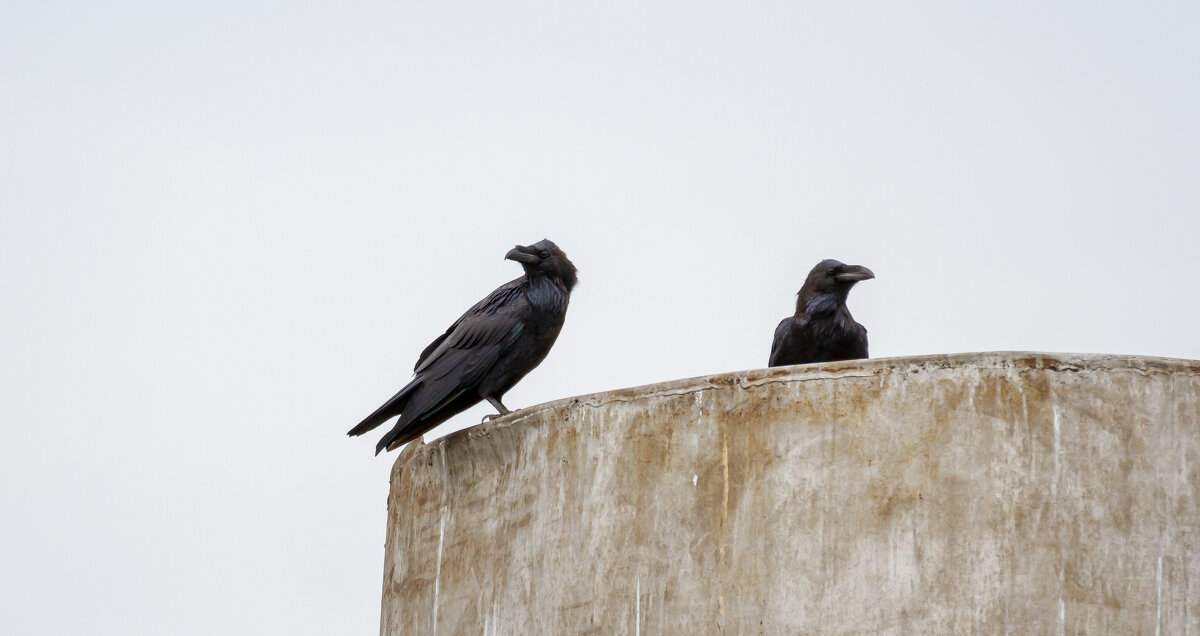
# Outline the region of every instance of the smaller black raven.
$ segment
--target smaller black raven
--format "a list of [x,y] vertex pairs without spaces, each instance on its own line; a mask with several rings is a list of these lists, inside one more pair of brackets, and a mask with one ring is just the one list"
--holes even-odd
[[798,295],[795,315],[780,322],[775,332],[769,362],[770,367],[797,364],[868,358],[867,330],[854,320],[845,303],[851,288],[859,281],[874,278],[873,272],[865,267],[845,264],[832,259],[826,259],[817,264],[810,272]]
[[347,433],[352,436],[360,435],[399,415],[395,425],[376,445],[376,455],[385,448],[391,450],[413,440],[458,413],[485,399],[503,415],[510,412],[501,402],[503,395],[542,362],[555,342],[564,323],[571,292],[577,281],[576,268],[561,249],[548,239],[529,246],[516,246],[504,257],[522,264],[524,275],[501,286],[472,307],[422,351],[414,369],[414,378],[388,401]]

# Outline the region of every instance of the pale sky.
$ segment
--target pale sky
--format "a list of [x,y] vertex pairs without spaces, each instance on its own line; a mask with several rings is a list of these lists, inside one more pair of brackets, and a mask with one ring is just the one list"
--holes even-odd
[[[1200,357],[1196,274],[1200,269],[1200,5],[1195,2],[822,3],[600,2],[239,2],[0,2],[0,290],[0,392],[6,421],[0,434],[0,624],[10,634],[368,634],[378,629],[390,456],[373,457],[376,434],[350,440],[343,434],[408,380],[418,352],[474,302],[521,271],[502,257],[510,247],[551,237],[574,259],[581,275],[561,338],[545,362],[505,397],[510,408],[615,388],[765,366],[772,334],[810,267],[824,257],[869,266],[878,276],[853,290],[849,307],[870,332],[872,357],[1009,349]],[[480,405],[435,430],[436,436],[477,423],[491,409]]]

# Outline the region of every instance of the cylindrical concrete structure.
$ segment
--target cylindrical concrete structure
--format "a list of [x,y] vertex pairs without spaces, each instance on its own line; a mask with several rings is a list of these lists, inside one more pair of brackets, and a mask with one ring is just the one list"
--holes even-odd
[[381,629],[382,634],[840,634],[845,633],[1200,634],[1200,362],[1136,357],[1030,353],[989,353],[871,360],[759,370],[678,381],[551,402],[403,451],[394,466],[389,506]]

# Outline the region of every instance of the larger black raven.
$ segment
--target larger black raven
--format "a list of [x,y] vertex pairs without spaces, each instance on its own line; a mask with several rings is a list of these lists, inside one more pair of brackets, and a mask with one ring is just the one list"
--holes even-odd
[[859,281],[874,278],[873,272],[866,267],[849,265],[828,258],[819,263],[812,269],[798,294],[795,315],[780,322],[775,332],[768,366],[777,366],[864,358],[868,357],[867,330],[854,320],[845,304],[851,288]]
[[576,268],[559,247],[547,239],[529,246],[516,246],[504,257],[522,264],[525,275],[503,285],[472,307],[423,350],[414,368],[415,377],[388,401],[347,433],[351,436],[362,435],[396,415],[400,416],[395,425],[376,445],[376,455],[385,448],[391,450],[417,438],[454,415],[485,399],[503,415],[510,412],[501,402],[502,396],[545,358],[563,326],[571,292],[577,281]]

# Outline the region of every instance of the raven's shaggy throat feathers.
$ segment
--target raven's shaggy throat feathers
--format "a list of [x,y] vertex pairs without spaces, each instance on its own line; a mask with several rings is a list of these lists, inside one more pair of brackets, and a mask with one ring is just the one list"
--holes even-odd
[[531,304],[538,309],[556,315],[564,315],[568,307],[570,295],[569,289],[544,276],[538,276],[530,279],[525,282],[527,296]]
[[834,294],[821,294],[805,298],[798,293],[797,308],[797,316],[815,316],[833,313],[845,308],[845,296],[840,297]]

